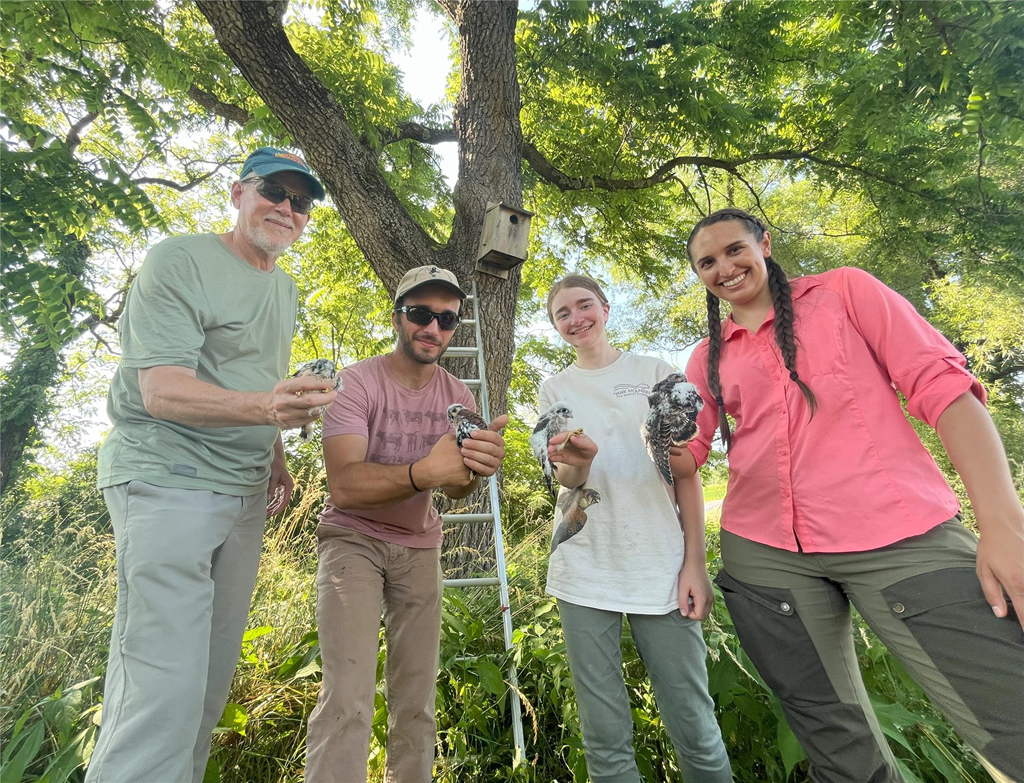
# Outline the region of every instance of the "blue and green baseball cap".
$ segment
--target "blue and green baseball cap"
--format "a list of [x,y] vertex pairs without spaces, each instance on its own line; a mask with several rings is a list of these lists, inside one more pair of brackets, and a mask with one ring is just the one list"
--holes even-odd
[[318,200],[324,199],[326,194],[321,184],[312,173],[308,166],[302,158],[290,151],[269,147],[262,147],[257,149],[248,156],[243,164],[240,174],[240,179],[244,180],[248,175],[266,176],[281,171],[294,171],[305,176],[309,182],[314,198]]

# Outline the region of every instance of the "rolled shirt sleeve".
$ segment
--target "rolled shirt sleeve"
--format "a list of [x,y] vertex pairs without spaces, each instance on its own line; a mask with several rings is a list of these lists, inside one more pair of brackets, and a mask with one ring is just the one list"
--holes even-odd
[[686,445],[699,468],[707,461],[711,449],[711,445],[718,427],[718,410],[716,402],[709,388],[707,378],[707,341],[705,340],[692,352],[685,371],[688,381],[695,385],[704,402],[704,406],[697,416],[698,435]]
[[842,273],[842,288],[848,314],[855,327],[869,345],[879,363],[887,372],[895,388],[905,396],[909,413],[934,428],[940,415],[956,398],[969,391],[985,404],[987,396],[984,387],[966,368],[966,359],[950,342],[918,313],[910,302],[866,272],[855,268],[843,268]]

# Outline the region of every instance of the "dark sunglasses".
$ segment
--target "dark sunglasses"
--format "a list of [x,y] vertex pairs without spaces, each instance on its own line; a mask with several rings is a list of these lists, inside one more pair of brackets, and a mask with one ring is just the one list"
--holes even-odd
[[441,330],[448,331],[454,330],[459,324],[461,320],[460,315],[449,311],[438,313],[431,311],[428,307],[418,306],[405,306],[395,308],[395,312],[405,313],[408,320],[412,323],[421,326],[426,326],[435,318]]
[[257,176],[253,176],[240,181],[254,183],[256,192],[271,203],[278,204],[287,198],[290,202],[292,211],[304,215],[309,215],[315,200],[311,197],[293,192],[279,184]]

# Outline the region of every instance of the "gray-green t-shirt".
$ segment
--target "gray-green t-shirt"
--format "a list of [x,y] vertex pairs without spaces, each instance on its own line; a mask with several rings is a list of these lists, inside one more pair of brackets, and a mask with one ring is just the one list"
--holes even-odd
[[272,426],[199,428],[153,418],[144,407],[138,381],[138,370],[167,364],[195,369],[198,379],[225,389],[250,392],[268,391],[286,375],[297,312],[297,288],[289,276],[277,266],[270,274],[259,270],[232,253],[217,235],[209,234],[166,239],[150,250],[131,289],[119,325],[122,356],[108,395],[108,415],[114,426],[98,454],[98,486],[102,488],[137,479],[163,487],[211,490],[241,497],[266,488],[273,446],[280,430]]

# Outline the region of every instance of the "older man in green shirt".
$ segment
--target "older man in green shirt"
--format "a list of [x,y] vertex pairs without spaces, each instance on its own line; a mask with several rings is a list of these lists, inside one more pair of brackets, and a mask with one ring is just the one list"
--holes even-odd
[[325,191],[301,158],[282,149],[260,148],[248,157],[230,194],[239,219],[229,233],[172,237],[151,248],[132,287],[119,325],[122,357],[110,388],[107,411],[114,427],[99,452],[98,482],[110,512],[116,540],[118,595],[108,663],[100,735],[86,775],[88,783],[201,783],[209,754],[212,731],[223,711],[241,644],[258,565],[266,516],[283,508],[292,492],[280,432],[315,420],[309,409],[331,404],[336,394],[315,377],[285,378],[297,309],[297,286],[275,261],[305,229],[314,199],[323,199]]

